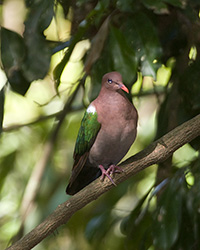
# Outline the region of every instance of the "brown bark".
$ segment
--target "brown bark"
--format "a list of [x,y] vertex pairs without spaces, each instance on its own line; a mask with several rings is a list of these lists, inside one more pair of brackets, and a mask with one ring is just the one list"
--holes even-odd
[[[124,172],[115,176],[114,181],[118,184],[124,181],[130,177],[141,171],[149,166],[163,161],[170,157],[176,150],[185,144],[189,142],[198,136],[200,136],[200,115],[199,115],[179,126],[168,133],[156,141],[151,144],[146,148],[137,154],[131,157],[120,165],[123,166]],[[67,223],[70,218],[75,212],[79,210],[92,201],[95,200],[104,193],[114,187],[108,179],[102,182],[98,179],[92,183],[75,195],[65,202],[59,205],[54,212],[47,217],[43,222],[22,238],[6,250],[24,250],[33,248],[35,246],[55,230],[61,225]]]

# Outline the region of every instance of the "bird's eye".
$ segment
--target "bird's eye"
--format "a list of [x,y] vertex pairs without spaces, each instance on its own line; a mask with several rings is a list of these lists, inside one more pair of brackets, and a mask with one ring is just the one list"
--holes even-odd
[[108,79],[108,83],[111,84],[112,83],[112,79]]

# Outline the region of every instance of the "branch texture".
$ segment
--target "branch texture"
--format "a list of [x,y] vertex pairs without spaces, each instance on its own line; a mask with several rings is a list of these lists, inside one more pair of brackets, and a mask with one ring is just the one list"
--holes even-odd
[[[200,136],[200,115],[197,116],[188,121],[174,129],[156,141],[151,144],[146,148],[140,152],[133,156],[128,159],[120,165],[123,166],[124,172],[114,177],[114,181],[118,184],[122,182],[144,169],[153,164],[156,164],[165,160],[169,157],[179,148],[185,144],[189,142],[198,136]],[[97,179],[85,188],[65,202],[61,204],[55,209],[53,213],[49,215],[46,219],[29,233],[7,249],[12,250],[25,250],[31,249],[35,246],[50,234],[56,230],[60,225],[67,223],[70,218],[75,212],[79,210],[92,201],[95,200],[104,193],[114,187],[110,181],[106,179],[103,183],[98,179]]]

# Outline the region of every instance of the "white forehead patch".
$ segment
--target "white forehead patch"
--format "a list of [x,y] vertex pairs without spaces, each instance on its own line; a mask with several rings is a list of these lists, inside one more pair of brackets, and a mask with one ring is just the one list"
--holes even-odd
[[95,114],[96,113],[96,109],[94,105],[90,104],[87,109],[87,113],[90,113]]

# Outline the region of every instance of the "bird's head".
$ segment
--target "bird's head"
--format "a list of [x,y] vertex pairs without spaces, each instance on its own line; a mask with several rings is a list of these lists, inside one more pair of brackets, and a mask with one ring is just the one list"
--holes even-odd
[[129,93],[129,92],[128,88],[124,85],[122,81],[122,77],[120,73],[118,72],[112,72],[105,74],[102,79],[102,86],[107,88],[108,89],[112,91],[116,91],[121,89],[128,93]]

